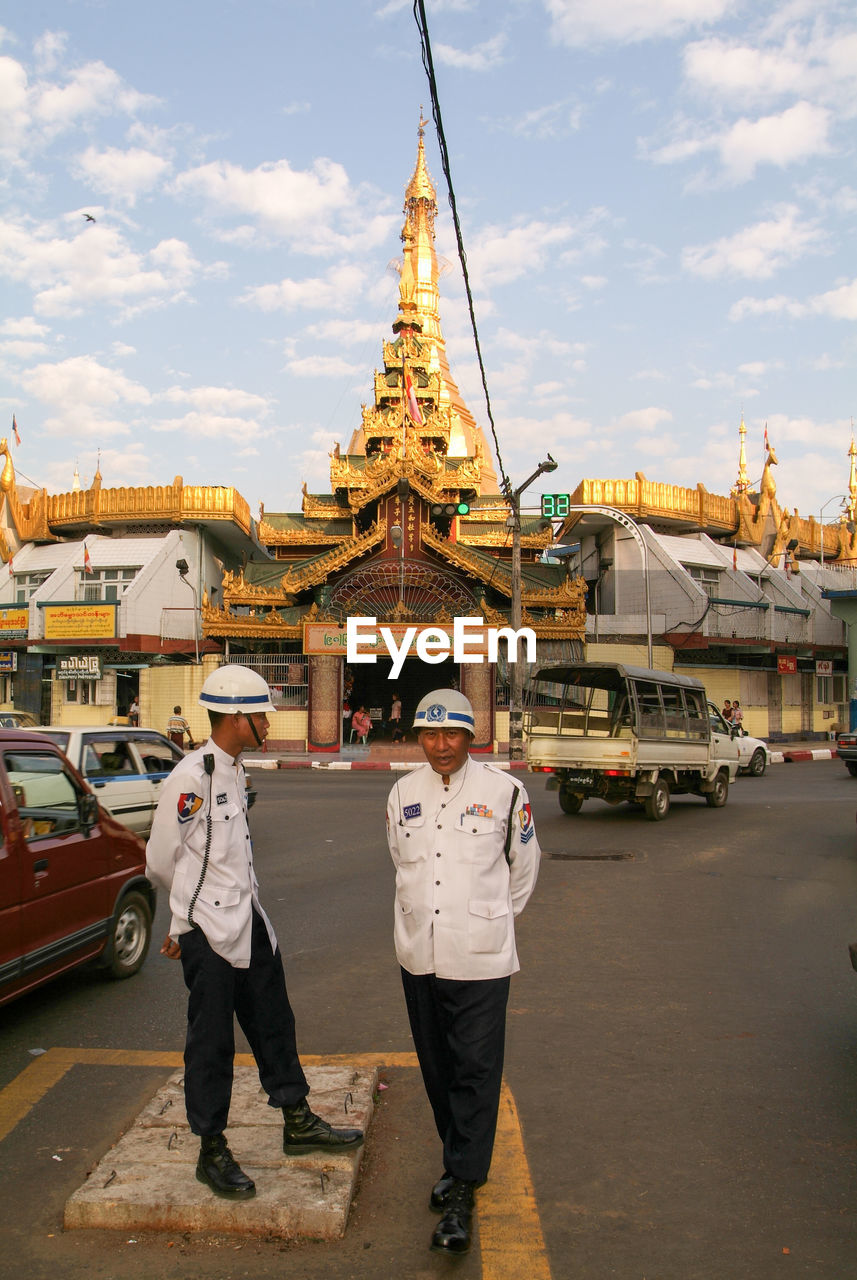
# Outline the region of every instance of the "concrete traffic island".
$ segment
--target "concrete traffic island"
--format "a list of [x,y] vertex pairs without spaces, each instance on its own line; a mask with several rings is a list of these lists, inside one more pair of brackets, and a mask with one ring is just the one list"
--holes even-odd
[[[99,1228],[125,1231],[202,1232],[287,1238],[337,1239],[343,1236],[362,1156],[363,1146],[344,1154],[317,1153],[288,1156],[282,1150],[282,1113],[268,1106],[255,1066],[236,1067],[227,1138],[236,1160],[256,1184],[256,1197],[236,1202],[216,1196],[194,1176],[200,1141],[190,1132],[185,1115],[182,1071],[176,1072],[143,1109],[130,1130],[119,1140],[65,1204],[65,1229]],[[369,1129],[378,1071],[338,1065],[306,1068],[312,1108],[333,1126]]]

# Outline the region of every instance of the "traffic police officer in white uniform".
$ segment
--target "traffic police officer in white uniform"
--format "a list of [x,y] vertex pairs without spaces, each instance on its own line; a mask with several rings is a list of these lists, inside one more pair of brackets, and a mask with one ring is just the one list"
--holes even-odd
[[510,775],[468,755],[475,727],[472,705],[458,690],[442,689],[429,694],[418,704],[413,723],[428,764],[396,782],[387,804],[389,850],[396,867],[395,941],[411,1028],[428,1097],[443,1145],[444,1173],[431,1192],[430,1207],[443,1215],[431,1241],[434,1250],[457,1254],[469,1249],[474,1190],[487,1179],[497,1121],[503,1062],[506,1008],[511,974],[519,970],[513,919],[524,907],[536,882],[540,854],[527,793]]
[[301,1153],[315,1148],[340,1149],[358,1145],[363,1135],[358,1129],[335,1130],[311,1111],[305,1097],[310,1092],[296,1049],[294,1018],[287,994],[281,956],[272,926],[260,903],[246,812],[246,783],[241,751],[261,745],[268,732],[267,712],[274,709],[263,677],[245,666],[224,665],[205,680],[199,700],[211,720],[211,738],[182,761],[164,781],[147,848],[147,872],[151,880],[168,891],[172,920],[162,954],[180,958],[189,995],[185,1066],[186,1109],[191,1130],[202,1139],[196,1177],[218,1195],[240,1200],[255,1195],[255,1186],[235,1162],[224,1137],[229,1111],[233,1074],[235,1015],[252,1049],[270,1105],[284,1109],[284,1152]]

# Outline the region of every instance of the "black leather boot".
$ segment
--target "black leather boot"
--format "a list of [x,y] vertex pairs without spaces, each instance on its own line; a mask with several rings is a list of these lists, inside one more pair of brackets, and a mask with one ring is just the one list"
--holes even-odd
[[197,1180],[205,1184],[217,1195],[231,1199],[248,1199],[255,1196],[256,1190],[254,1182],[246,1176],[234,1159],[224,1137],[223,1133],[211,1136],[202,1136],[201,1141],[201,1148],[196,1169]]
[[462,1254],[468,1252],[471,1241],[471,1229],[474,1200],[475,1183],[453,1179],[445,1197],[442,1218],[432,1237],[431,1246],[432,1250],[449,1254]]
[[293,1106],[282,1108],[284,1119],[283,1151],[287,1154],[303,1154],[317,1149],[336,1150],[359,1146],[364,1136],[362,1131],[357,1129],[336,1129],[313,1113],[305,1098]]
[[439,1213],[443,1213],[445,1206],[447,1193],[455,1181],[453,1176],[444,1171],[443,1175],[435,1184],[432,1188],[430,1196],[429,1207],[432,1212]]

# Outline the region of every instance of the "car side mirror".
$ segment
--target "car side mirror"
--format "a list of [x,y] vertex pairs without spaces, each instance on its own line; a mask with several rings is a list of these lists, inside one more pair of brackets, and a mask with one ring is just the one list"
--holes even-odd
[[96,796],[90,793],[84,793],[79,796],[78,805],[79,823],[87,836],[98,821],[98,802]]

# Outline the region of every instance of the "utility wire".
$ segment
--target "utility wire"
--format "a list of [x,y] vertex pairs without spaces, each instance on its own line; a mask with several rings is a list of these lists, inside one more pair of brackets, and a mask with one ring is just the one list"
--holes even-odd
[[443,171],[447,182],[448,199],[452,214],[458,250],[464,281],[472,329],[485,398],[487,412],[499,468],[503,494],[510,499],[512,492],[510,481],[504,469],[488,391],[487,378],[481,351],[463,241],[454,192],[434,70],[426,17],[424,0],[414,0],[413,11],[420,35],[423,65],[427,74],[433,119],[435,124]]

